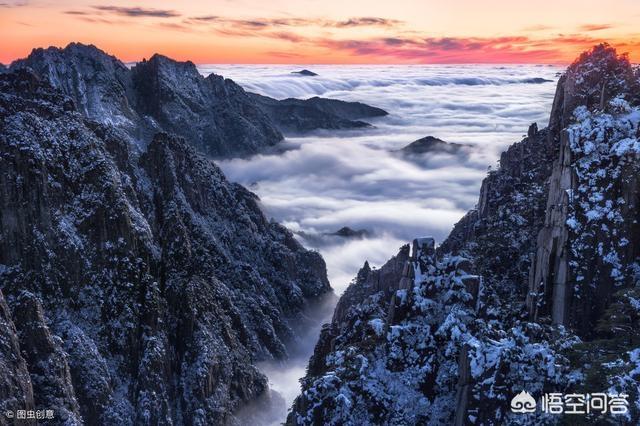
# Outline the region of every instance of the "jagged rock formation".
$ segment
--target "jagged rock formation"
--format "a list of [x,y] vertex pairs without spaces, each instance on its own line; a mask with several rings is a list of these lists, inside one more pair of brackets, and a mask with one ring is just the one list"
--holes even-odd
[[59,419],[68,424],[82,424],[80,408],[76,398],[66,354],[62,347],[62,340],[52,334],[46,322],[42,306],[35,295],[24,290],[16,297],[12,307],[14,313],[13,317],[18,334],[21,352],[25,358],[31,380],[35,406],[41,409],[47,407],[56,407],[56,415]]
[[262,148],[273,145],[282,139],[282,135],[242,88],[231,80],[212,74],[205,78],[201,76],[192,62],[178,62],[157,54],[150,59],[137,64],[131,69],[134,88],[138,94],[136,104],[141,114],[151,116],[164,130],[180,135],[207,154],[227,157],[237,154],[245,155],[258,152]]
[[28,67],[49,80],[51,84],[72,98],[80,111],[93,120],[121,128],[134,139],[148,143],[157,131],[167,131],[183,137],[202,152],[215,157],[229,157],[253,154],[282,140],[282,135],[267,116],[260,110],[243,89],[232,81],[213,74],[205,78],[200,75],[192,62],[178,62],[158,54],[128,69],[121,61],[93,46],[71,43],[65,48],[34,49],[29,57],[13,62],[11,69]]
[[303,132],[318,129],[351,129],[371,126],[358,119],[388,115],[386,111],[357,102],[347,102],[316,97],[305,100],[295,99],[278,100],[247,92],[231,80],[215,74],[203,77],[192,62],[179,62],[158,54],[129,68],[115,57],[109,55],[92,45],[72,43],[63,49],[53,47],[34,49],[28,57],[11,63],[11,69],[28,67],[49,80],[53,86],[72,98],[80,111],[90,119],[122,129],[133,139],[146,145],[159,130],[172,133],[182,137],[204,154],[224,158],[254,154],[274,145],[283,139],[281,132]]
[[506,296],[511,293],[519,298],[526,293],[526,284],[529,274],[532,253],[538,232],[543,225],[549,182],[553,161],[558,153],[548,129],[539,130],[534,122],[530,127],[527,137],[522,141],[514,144],[501,154],[499,169],[490,171],[482,183],[477,208],[467,213],[456,225],[448,237],[438,248],[439,253],[461,253],[473,259],[479,270],[485,276],[491,275],[493,281],[503,283],[496,288]]
[[350,307],[359,305],[367,298],[380,292],[386,292],[384,299],[390,301],[394,293],[398,288],[403,272],[405,272],[405,267],[410,259],[410,249],[409,244],[401,247],[398,254],[388,261],[379,269],[372,270],[367,261],[356,277],[353,285],[349,286],[339,300],[334,311],[333,319],[333,323],[339,324],[344,320]]
[[216,165],[200,156],[184,139],[162,133],[156,135],[141,155],[123,129],[88,120],[86,111],[99,110],[105,99],[97,95],[76,109],[75,102],[26,69],[0,74],[0,285],[4,298],[0,296],[0,404],[2,409],[52,408],[59,424],[234,424],[237,411],[249,402],[269,397],[266,378],[253,364],[258,360],[286,357],[288,343],[295,344],[297,335],[292,326],[306,323],[301,311],[330,290],[323,259],[316,253],[304,250],[287,229],[264,218],[256,196],[237,184],[228,182]]
[[435,424],[445,424],[451,419],[457,381],[451,378],[450,370],[458,363],[455,347],[469,326],[477,308],[481,284],[480,277],[468,273],[471,264],[461,257],[436,258],[433,238],[414,240],[410,259],[408,246],[401,248],[399,254],[379,270],[372,271],[366,263],[337,306],[332,323],[324,327],[303,383],[304,393],[296,399],[293,410],[287,420],[287,424],[424,424],[428,418]]
[[465,146],[460,144],[447,142],[432,136],[426,136],[426,137],[419,139],[400,149],[399,152],[406,155],[421,155],[429,153],[444,153],[455,154],[459,152],[461,148]]
[[314,97],[305,100],[290,98],[278,100],[266,96],[255,94],[250,94],[251,97],[270,118],[274,121],[281,131],[288,133],[297,133],[320,129],[352,129],[370,127],[370,123],[358,120],[362,118],[378,117],[388,115],[384,110],[361,103]]
[[[499,170],[491,171],[483,182],[477,208],[466,214],[433,256],[431,243],[418,243],[402,275],[386,264],[382,269],[395,271],[380,287],[371,284],[372,271],[366,264],[339,303],[332,323],[324,328],[303,383],[303,393],[296,399],[288,424],[556,424],[568,419],[539,412],[525,415],[510,412],[509,400],[524,389],[538,398],[545,392],[580,393],[594,392],[627,393],[630,408],[622,422],[637,423],[640,418],[640,331],[640,192],[637,178],[640,167],[640,73],[606,44],[582,55],[560,80],[548,128],[541,130],[532,124],[525,139],[502,153]],[[591,423],[622,420],[592,411],[579,420]]]

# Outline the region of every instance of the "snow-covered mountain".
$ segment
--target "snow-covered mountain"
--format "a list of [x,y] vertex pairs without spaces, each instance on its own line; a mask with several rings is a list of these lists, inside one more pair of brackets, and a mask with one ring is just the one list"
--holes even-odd
[[436,249],[433,239],[419,238],[379,269],[373,270],[366,263],[338,303],[332,322],[323,329],[287,423],[346,425],[381,424],[553,424],[577,418],[550,414],[514,414],[510,409],[511,398],[525,390],[539,399],[543,393],[627,393],[630,411],[616,418],[596,410],[579,419],[588,422],[620,421],[635,424],[640,420],[640,196],[640,71],[606,44],[582,55],[560,78],[548,128],[541,130],[532,124],[526,138],[502,153],[499,169],[490,172],[483,182],[478,204],[454,228],[449,237]]
[[236,83],[215,74],[203,77],[192,62],[179,62],[157,54],[129,69],[119,60],[94,46],[72,43],[62,49],[54,47],[34,49],[27,58],[15,61],[10,68],[15,69],[29,67],[74,100],[79,110],[93,120],[121,128],[132,138],[145,144],[149,142],[157,131],[167,131],[183,137],[202,152],[215,157],[231,157],[253,154],[282,140],[282,135],[271,121]]
[[[0,75],[0,373],[0,410],[54,410],[56,424],[186,424],[201,425],[238,423],[248,403],[266,406],[271,403],[266,378],[255,366],[256,361],[283,358],[309,321],[302,311],[330,291],[325,265],[319,254],[304,249],[282,225],[266,220],[255,194],[227,180],[217,166],[197,153],[183,138],[158,132],[142,153],[123,129],[86,118],[87,111],[114,107],[102,96],[99,103],[77,103],[28,69],[20,68]],[[118,111],[125,111],[126,99],[114,91]]]
[[134,141],[146,145],[158,131],[165,131],[182,137],[204,154],[218,158],[244,157],[261,152],[283,140],[282,131],[303,132],[318,129],[344,129],[366,127],[370,124],[355,119],[385,115],[386,111],[359,103],[320,98],[278,100],[244,91],[238,84],[215,73],[203,77],[191,61],[182,62],[157,54],[128,68],[124,63],[94,46],[71,42],[66,48],[34,49],[28,57],[13,62],[9,69],[29,68],[73,99],[79,111],[93,120],[120,128]]

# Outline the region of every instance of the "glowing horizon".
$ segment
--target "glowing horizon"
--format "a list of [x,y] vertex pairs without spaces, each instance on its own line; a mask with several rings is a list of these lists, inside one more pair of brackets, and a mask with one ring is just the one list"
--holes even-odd
[[159,53],[173,58],[203,64],[405,64],[509,63],[565,64],[574,60],[579,53],[600,42],[608,42],[622,52],[628,52],[632,61],[640,62],[640,9],[634,0],[616,0],[603,7],[601,1],[592,0],[555,2],[540,0],[533,5],[495,0],[480,2],[472,0],[452,0],[444,4],[434,1],[398,0],[392,4],[359,0],[349,2],[273,0],[267,6],[256,0],[233,2],[226,0],[211,1],[195,0],[179,2],[166,0],[111,1],[100,4],[86,0],[62,0],[52,4],[46,1],[9,0],[0,4],[0,37],[6,41],[0,52],[0,61],[5,64],[28,55],[33,48],[54,46],[63,47],[72,42],[93,44],[126,62],[135,62]]

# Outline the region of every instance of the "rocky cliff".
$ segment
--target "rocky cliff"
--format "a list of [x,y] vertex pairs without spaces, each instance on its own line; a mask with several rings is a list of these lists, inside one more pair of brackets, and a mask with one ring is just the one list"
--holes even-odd
[[[21,67],[0,75],[0,345],[0,403],[2,410],[51,409],[55,412],[54,424],[189,424],[198,425],[238,423],[239,410],[249,402],[270,400],[266,378],[254,365],[259,360],[287,357],[287,344],[295,345],[298,335],[293,326],[305,325],[303,310],[330,290],[324,263],[319,254],[303,249],[285,228],[264,218],[256,196],[242,187],[228,182],[215,164],[199,155],[185,139],[158,132],[141,153],[125,129],[86,118],[115,102],[119,111],[139,111],[140,106],[129,102],[127,72],[114,61],[105,59],[104,67],[114,67],[111,82],[121,88],[108,102],[93,81],[80,84],[75,69],[61,74],[76,82],[71,87],[95,86],[71,97],[50,86],[46,80]],[[212,90],[233,90],[215,78],[197,83]],[[58,56],[58,51],[34,53]],[[50,72],[63,72],[54,66]]]
[[215,74],[211,74],[205,78],[201,76],[192,62],[178,62],[160,55],[155,55],[148,60],[138,63],[131,70],[133,83],[137,96],[136,104],[142,115],[148,115],[166,131],[182,136],[203,152],[215,156],[247,155],[258,152],[264,147],[271,146],[282,139],[280,132],[243,89],[232,81]]
[[609,421],[637,423],[640,419],[640,395],[636,386],[640,377],[640,249],[638,172],[640,168],[640,71],[631,66],[627,58],[605,44],[582,55],[560,79],[548,128],[540,130],[532,124],[526,138],[502,153],[499,169],[490,172],[482,184],[477,208],[467,213],[437,250],[430,239],[417,239],[403,269],[394,265],[400,255],[376,272],[366,263],[339,303],[332,322],[324,327],[287,424],[554,424],[575,421],[575,417],[537,413],[524,415],[511,412],[509,400],[524,389],[538,398],[546,392],[603,392],[628,394],[630,411],[616,418],[597,411],[580,417],[580,421],[596,424]]
[[167,131],[182,137],[202,152],[215,157],[229,157],[253,154],[282,140],[282,135],[271,121],[248,96],[243,89],[232,81],[213,74],[205,78],[200,75],[192,62],[179,62],[160,55],[156,55],[128,69],[121,61],[91,45],[72,43],[63,49],[52,47],[45,49],[34,49],[28,57],[14,62],[11,69],[28,67],[49,80],[53,86],[72,98],[80,111],[93,120],[120,128],[135,140],[148,143],[157,131]]
[[614,50],[601,47],[582,57],[570,67],[560,82],[551,115],[549,128],[554,129],[554,141],[561,147],[553,168],[544,226],[539,233],[534,266],[530,273],[528,308],[533,319],[549,313],[554,323],[575,326],[583,336],[590,334],[617,289],[634,285],[638,278],[638,259],[640,255],[640,187],[638,183],[638,130],[640,94],[639,70],[634,71],[625,58],[619,58]]

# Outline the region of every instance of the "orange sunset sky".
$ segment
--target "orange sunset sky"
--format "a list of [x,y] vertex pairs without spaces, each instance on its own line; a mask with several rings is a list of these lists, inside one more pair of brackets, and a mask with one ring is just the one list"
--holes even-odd
[[582,51],[601,41],[608,41],[622,52],[629,52],[634,63],[640,61],[640,0],[487,0],[383,0],[240,0],[192,1],[34,0],[0,0],[0,62],[5,63],[27,55],[33,47],[63,46],[72,41],[94,44],[125,61],[136,61],[157,52],[181,60],[191,60],[197,63],[557,63],[568,63]]

